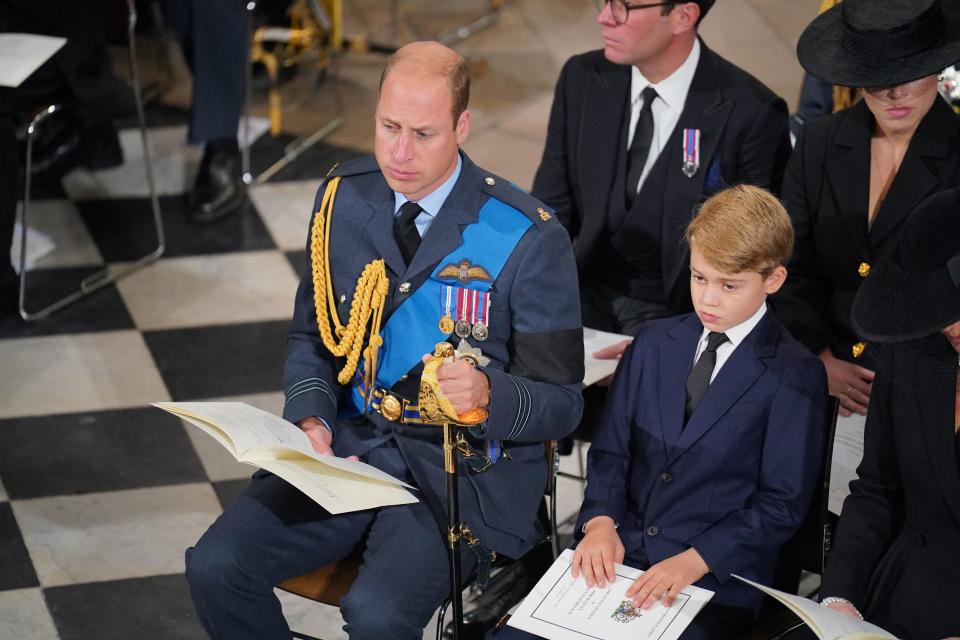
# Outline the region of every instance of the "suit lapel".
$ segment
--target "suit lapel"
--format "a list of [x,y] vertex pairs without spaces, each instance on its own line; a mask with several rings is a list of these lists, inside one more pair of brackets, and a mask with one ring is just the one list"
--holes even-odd
[[935,401],[941,398],[954,398],[956,391],[956,369],[951,367],[951,376],[924,377],[923,387],[915,386],[913,397],[917,399],[916,405],[920,416],[919,425],[922,429],[923,437],[931,463],[932,472],[936,479],[944,499],[957,521],[960,522],[960,477],[953,431],[948,427],[954,424],[954,402]]
[[480,178],[476,166],[461,152],[463,162],[460,175],[453,189],[445,201],[429,228],[403,277],[405,280],[419,282],[436,266],[438,262],[461,244],[461,234],[464,227],[476,221],[483,201],[483,195],[478,186]]
[[870,171],[870,145],[872,117],[864,102],[860,102],[847,111],[838,128],[826,166],[827,177],[838,214],[847,229],[847,236],[856,255],[867,255],[868,241],[868,218]]
[[[366,201],[369,208],[369,215],[366,225],[366,233],[378,253],[384,260],[389,270],[398,275],[403,273],[406,267],[405,262],[394,237],[393,232],[394,211],[395,201],[393,192],[384,180],[381,185],[376,188],[367,196]],[[356,215],[353,211],[347,215]]]
[[948,105],[938,98],[920,124],[911,141],[898,172],[870,230],[870,243],[875,246],[891,232],[899,228],[904,218],[927,196],[937,189],[941,182],[934,168],[950,156],[953,138],[944,133],[956,129],[956,117]]
[[[682,113],[675,128],[662,152],[667,163],[666,180],[662,188],[665,195],[662,220],[661,255],[665,291],[671,291],[686,265],[687,246],[682,240],[684,230],[689,223],[694,209],[703,195],[706,177],[714,160],[722,134],[732,108],[732,102],[724,99],[717,81],[719,72],[716,55],[701,42],[701,54]],[[688,178],[682,171],[682,129],[700,129],[700,166],[695,174]]]
[[696,315],[691,315],[689,319],[674,326],[667,333],[668,337],[675,342],[659,351],[659,392],[660,418],[663,442],[668,453],[678,441],[684,428],[684,415],[686,399],[686,383],[691,371],[698,341],[701,336],[703,328]]
[[687,451],[716,424],[756,381],[766,369],[761,359],[775,355],[777,335],[776,324],[772,312],[768,310],[756,327],[734,351],[720,370],[683,430],[674,450],[677,458]]
[[[583,210],[590,215],[584,215],[578,245],[593,247],[606,228],[609,200],[611,196],[612,178],[616,173],[619,154],[626,154],[626,140],[624,136],[624,120],[629,109],[630,67],[610,64],[594,68],[583,99],[583,111],[579,138],[581,146],[578,153],[579,163],[578,169],[584,194]],[[610,149],[616,149],[617,153],[610,153]]]

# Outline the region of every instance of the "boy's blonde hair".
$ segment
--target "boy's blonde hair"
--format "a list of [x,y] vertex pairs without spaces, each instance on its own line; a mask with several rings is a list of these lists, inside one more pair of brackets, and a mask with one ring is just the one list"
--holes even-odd
[[726,273],[757,272],[765,278],[775,269],[787,263],[792,255],[794,236],[791,220],[781,203],[767,190],[749,185],[738,185],[719,192],[706,201],[686,229],[685,237],[691,246],[695,246],[713,268]]

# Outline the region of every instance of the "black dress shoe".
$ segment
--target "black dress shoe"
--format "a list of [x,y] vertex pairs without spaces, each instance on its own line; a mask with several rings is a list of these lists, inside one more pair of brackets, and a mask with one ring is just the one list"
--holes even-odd
[[206,223],[216,221],[234,212],[245,199],[245,187],[240,178],[240,163],[239,152],[235,150],[212,149],[208,146],[199,170],[193,191],[188,197],[189,217],[193,222]]

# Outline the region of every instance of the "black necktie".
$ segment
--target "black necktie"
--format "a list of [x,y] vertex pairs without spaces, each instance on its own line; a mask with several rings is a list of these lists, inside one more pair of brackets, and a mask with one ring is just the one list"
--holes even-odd
[[710,332],[708,336],[707,346],[695,364],[687,380],[686,389],[685,423],[687,422],[707,391],[716,363],[716,349],[729,339],[724,333]]
[[641,93],[643,101],[634,133],[628,153],[627,166],[627,177],[625,185],[627,207],[631,207],[636,196],[639,182],[649,154],[653,138],[654,124],[652,110],[652,105],[658,94],[653,87],[648,86]]
[[409,265],[421,241],[421,237],[415,223],[417,216],[422,212],[422,208],[415,202],[408,201],[401,206],[399,215],[395,216],[393,228],[395,239],[407,265]]

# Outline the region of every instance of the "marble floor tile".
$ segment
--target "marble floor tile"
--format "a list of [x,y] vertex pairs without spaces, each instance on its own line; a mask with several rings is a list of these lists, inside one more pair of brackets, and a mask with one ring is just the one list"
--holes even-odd
[[301,278],[308,266],[308,258],[306,250],[301,250],[299,251],[289,251],[285,252],[287,258],[298,277]]
[[251,466],[247,479],[227,480],[211,483],[221,506],[224,510],[241,495],[249,482],[249,476],[257,470]]
[[319,603],[275,588],[275,592],[281,603],[285,617],[291,630],[327,640],[347,640],[348,636],[342,629],[344,622],[338,608]]
[[465,150],[476,164],[515,183],[523,189],[527,190],[531,188],[534,176],[542,155],[543,145],[526,139],[520,139],[508,133],[497,130],[493,130],[468,139],[463,146]]
[[[246,202],[233,213],[209,224],[197,224],[189,220],[186,196],[161,197],[160,206],[166,242],[164,258],[231,252],[270,249],[275,246],[254,207]],[[145,198],[114,200],[90,200],[77,203],[78,209],[106,262],[127,262],[136,260],[157,248],[157,238],[150,200]]]
[[[54,245],[51,251],[36,261],[34,268],[61,267],[79,266],[102,263],[103,259],[85,226],[74,203],[65,199],[31,200],[28,221],[29,227],[47,235]],[[18,220],[22,213],[22,201],[18,207]],[[19,243],[18,235],[13,241]]]
[[[244,480],[249,478],[256,469],[250,465],[237,462],[231,454],[216,440],[195,426],[183,421],[182,426],[191,441],[209,480],[215,482],[227,480]],[[284,399],[283,393],[279,391],[272,392],[206,399],[209,401],[224,401],[243,402],[276,415],[282,415]]]
[[519,104],[513,109],[503,114],[496,122],[496,126],[499,131],[536,143],[542,146],[545,144],[550,111],[553,100],[553,92],[545,91]]
[[164,259],[120,281],[117,286],[138,328],[149,331],[213,324],[217,325],[280,319],[287,319],[291,316],[298,280],[285,256],[279,250]]
[[252,186],[249,191],[250,196],[278,248],[285,251],[302,250],[306,245],[309,233],[308,227],[313,211],[313,206],[321,180],[307,180],[303,181],[273,182]]
[[50,612],[60,632],[60,640],[125,640],[138,639],[163,640],[208,640],[200,624],[190,598],[188,584],[182,574],[177,574],[56,587],[44,591]]
[[[39,585],[38,578],[33,566],[24,542],[23,536],[13,512],[11,503],[3,501],[0,505],[0,569],[0,593],[8,589],[19,589],[35,587]],[[6,637],[0,634],[0,638]]]
[[0,503],[8,501],[9,498],[4,485],[1,478],[0,480]]
[[139,406],[155,401],[169,400],[169,395],[141,335],[135,331],[108,331],[103,332],[32,338],[21,338],[0,341],[0,362],[4,363],[0,376],[0,418],[55,414]]
[[140,408],[0,420],[0,476],[5,478],[11,500],[118,490],[206,481],[207,477],[197,455],[178,418],[153,407],[145,406]]
[[281,376],[290,321],[286,320],[147,332],[143,335],[174,401],[201,400],[209,398],[268,392],[281,389]]
[[38,588],[0,591],[0,638],[7,638],[11,640],[61,640],[46,605],[42,591]]
[[[17,315],[0,315],[0,338],[19,338],[89,332],[116,331],[134,328],[134,323],[114,284],[103,287],[45,318],[26,323]],[[37,312],[57,300],[80,289],[82,281],[103,271],[104,265],[97,266],[50,268],[27,271],[25,305],[28,312]]]
[[184,571],[184,550],[193,544],[222,511],[210,484],[204,483],[71,496],[48,497],[11,503],[41,584],[45,587],[179,573]]
[[[125,129],[120,132],[120,140],[124,155],[124,163],[120,166],[100,171],[76,170],[64,177],[62,185],[71,198],[78,200],[108,198],[123,198],[142,197],[148,195],[146,172],[139,129]],[[152,153],[155,185],[159,195],[173,195],[183,193],[191,187],[202,152],[201,147],[186,145],[187,125],[148,128],[148,142]]]

